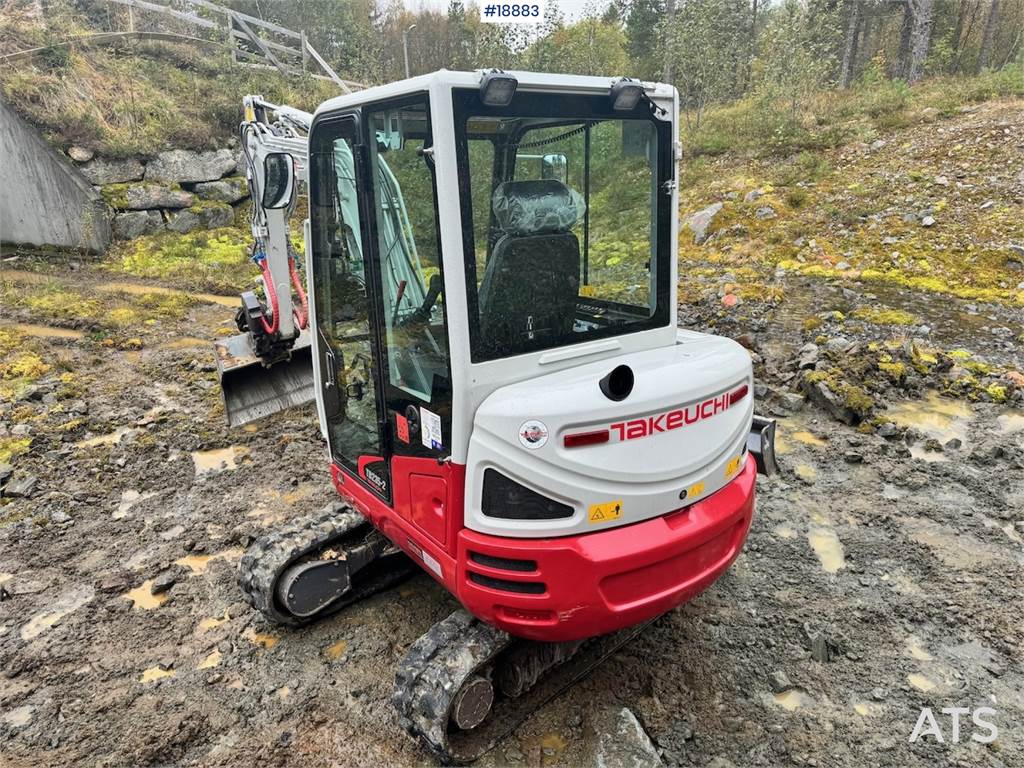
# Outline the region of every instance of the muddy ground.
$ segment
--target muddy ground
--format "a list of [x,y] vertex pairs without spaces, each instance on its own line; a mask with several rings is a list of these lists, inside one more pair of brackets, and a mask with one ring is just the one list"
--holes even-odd
[[[277,520],[321,507],[333,497],[312,410],[294,410],[235,432],[224,426],[209,340],[230,329],[231,308],[210,298],[163,309],[159,322],[139,323],[137,336],[51,330],[76,324],[36,308],[0,307],[1,328],[48,365],[29,390],[0,403],[0,437],[32,440],[26,452],[13,456],[14,480],[37,482],[0,506],[0,765],[402,765],[430,763],[428,757],[398,729],[389,700],[395,667],[412,641],[456,607],[441,587],[424,575],[317,625],[297,632],[269,626],[242,602],[234,574],[243,546]],[[686,321],[746,338],[757,356],[764,409],[780,413],[780,476],[760,481],[758,509],[746,550],[722,580],[692,603],[662,618],[581,684],[543,709],[481,762],[487,765],[614,765],[622,756],[604,739],[624,706],[634,713],[666,765],[1024,766],[1024,576],[1024,416],[1010,377],[1008,402],[977,402],[906,388],[883,394],[872,421],[850,426],[798,396],[794,359],[809,341],[802,320],[839,302],[871,303],[869,287],[854,283],[842,289],[800,278],[784,283],[785,300],[723,313],[716,291],[685,308]],[[942,336],[942,347],[977,351],[1001,365],[1021,366],[1019,337],[994,331],[1021,320],[1005,307],[964,307],[933,295],[906,292],[885,298],[891,306],[903,302]],[[47,266],[50,276],[91,298],[115,296],[129,307],[138,293],[103,285],[110,278],[88,267]],[[957,745],[942,707],[992,707],[999,737],[987,745],[970,739],[988,733],[965,717]],[[946,739],[908,742],[922,707],[932,707]],[[18,290],[32,291],[31,264],[7,263],[1,276]],[[893,341],[893,329],[861,326],[857,338]],[[166,594],[151,595],[153,580],[174,582]]]

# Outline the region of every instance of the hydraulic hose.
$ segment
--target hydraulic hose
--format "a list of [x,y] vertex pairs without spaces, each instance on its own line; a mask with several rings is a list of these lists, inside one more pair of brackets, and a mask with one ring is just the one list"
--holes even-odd
[[259,262],[264,280],[264,285],[273,316],[272,322],[268,322],[264,316],[260,318],[264,331],[268,334],[273,334],[277,332],[279,323],[278,300],[269,266],[265,257],[259,260]]
[[300,301],[301,309],[295,307],[294,311],[299,329],[302,330],[306,328],[309,312],[308,301],[297,272],[294,259],[290,254],[288,259],[290,276]]

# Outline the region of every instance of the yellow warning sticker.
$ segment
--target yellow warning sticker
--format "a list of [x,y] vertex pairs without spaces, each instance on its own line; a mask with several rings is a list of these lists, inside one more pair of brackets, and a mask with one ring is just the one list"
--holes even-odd
[[592,285],[584,285],[579,287],[579,295],[586,297],[593,297],[597,295],[597,288]]
[[731,476],[737,472],[740,466],[742,456],[737,456],[729,461],[725,469],[725,477],[727,478]]
[[602,523],[611,521],[621,517],[622,509],[622,501],[618,500],[599,504],[592,505],[589,509],[588,519],[590,523]]
[[687,499],[692,499],[703,494],[706,485],[702,482],[698,482],[688,488],[686,496]]

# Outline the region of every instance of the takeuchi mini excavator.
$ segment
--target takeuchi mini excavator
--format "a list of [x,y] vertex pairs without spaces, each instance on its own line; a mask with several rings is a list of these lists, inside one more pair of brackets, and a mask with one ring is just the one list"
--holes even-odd
[[[343,501],[254,541],[241,560],[240,583],[250,603],[272,621],[297,626],[320,619],[424,569],[464,606],[415,641],[397,670],[393,699],[402,726],[445,763],[471,761],[657,618],[708,588],[729,566],[743,547],[754,509],[755,474],[774,472],[774,422],[754,416],[752,367],[748,353],[732,340],[677,328],[678,97],[673,87],[633,80],[494,71],[434,73],[332,99],[310,114],[247,96],[241,134],[248,161],[259,290],[244,294],[237,318],[240,335],[216,343],[229,420],[236,425],[314,399],[333,481]],[[287,229],[301,182],[309,188],[303,266]]]

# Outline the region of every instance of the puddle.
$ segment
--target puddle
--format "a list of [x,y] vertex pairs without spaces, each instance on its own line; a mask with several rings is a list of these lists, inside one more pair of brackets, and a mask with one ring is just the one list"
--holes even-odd
[[828,573],[835,574],[845,566],[845,559],[842,545],[836,533],[828,528],[814,527],[808,533],[808,540],[820,561],[824,570]]
[[201,451],[195,451],[191,453],[197,477],[236,469],[238,459],[247,454],[248,450],[242,446],[230,446],[226,448]]
[[1000,415],[997,419],[998,429],[1000,434],[1009,434],[1024,431],[1024,413],[1007,413]]
[[236,548],[208,555],[189,555],[176,560],[175,564],[189,568],[193,575],[204,573],[211,560],[218,559],[232,560],[240,558],[243,553],[241,549]]
[[797,478],[808,484],[813,484],[817,479],[817,472],[815,468],[807,464],[798,464],[794,467],[793,471]]
[[79,448],[85,448],[103,445],[114,445],[120,442],[123,437],[134,431],[132,427],[122,427],[110,433],[93,437],[78,442],[74,445]]
[[201,634],[211,629],[213,629],[225,623],[228,619],[226,612],[225,617],[221,618],[212,617],[203,619],[197,624],[197,633]]
[[11,710],[3,715],[3,720],[10,728],[20,728],[26,726],[32,721],[35,708],[33,705],[24,705]]
[[773,529],[773,533],[780,538],[787,540],[792,539],[796,537],[796,530],[785,524],[780,524]]
[[208,341],[197,337],[186,337],[172,339],[158,344],[158,348],[162,349],[171,350],[190,349],[204,347],[212,343]]
[[348,645],[346,640],[341,640],[336,643],[326,648],[324,652],[327,658],[333,661],[339,659],[344,654],[347,649]]
[[902,523],[912,540],[929,548],[938,560],[948,567],[964,570],[981,569],[999,563],[1004,563],[1009,560],[1007,551],[985,543],[966,533],[956,531],[933,522],[917,519],[904,519]]
[[823,447],[827,445],[827,441],[816,436],[810,432],[805,430],[801,430],[793,433],[790,437],[793,440],[802,444],[814,447]]
[[176,674],[174,670],[166,670],[158,666],[154,666],[144,670],[139,680],[140,682],[145,683],[153,682],[165,678],[172,677]]
[[203,293],[194,293],[162,286],[114,281],[100,284],[96,287],[102,291],[123,293],[134,295],[156,294],[181,296],[186,295],[204,302],[217,304],[233,308],[240,306],[240,298]]
[[915,673],[913,674],[907,675],[907,680],[910,685],[923,692],[928,692],[936,688],[936,683],[935,683],[923,675]]
[[157,608],[161,605],[166,602],[169,597],[167,593],[161,593],[154,596],[151,592],[152,579],[148,579],[138,587],[123,594],[126,599],[132,601],[134,609],[143,610],[152,610]]
[[256,632],[251,627],[242,633],[242,637],[246,639],[254,645],[269,650],[273,648],[279,641],[278,637],[268,634]]
[[94,588],[82,584],[63,593],[50,605],[49,609],[33,616],[21,629],[21,638],[26,641],[31,640],[50,629],[62,619],[91,601],[95,595]]
[[777,705],[790,712],[803,708],[808,708],[814,704],[813,699],[799,689],[791,689],[780,693],[772,695],[773,702]]
[[865,702],[857,702],[853,707],[855,712],[862,717],[870,717],[877,716],[880,712],[881,708],[876,704]]
[[[888,410],[885,415],[894,423],[907,428],[913,428],[928,438],[934,439],[943,445],[950,440],[956,438],[967,444],[968,427],[972,414],[970,408],[962,402],[942,397],[937,391],[929,391],[923,399],[916,401],[907,401]],[[929,461],[943,461],[948,457],[942,452],[926,450],[923,443],[916,443],[909,448],[913,457]]]
[[0,573],[0,585],[1,585],[13,578],[13,574],[9,573]]
[[924,649],[919,638],[913,635],[909,635],[905,642],[907,653],[913,658],[920,661],[932,661],[933,657]]
[[3,328],[11,328],[24,335],[39,338],[47,338],[77,340],[83,339],[85,335],[82,331],[35,324],[23,324],[19,323],[12,325],[0,325]]
[[221,655],[220,651],[215,649],[197,666],[197,670],[201,670],[210,669],[218,666],[221,660]]

